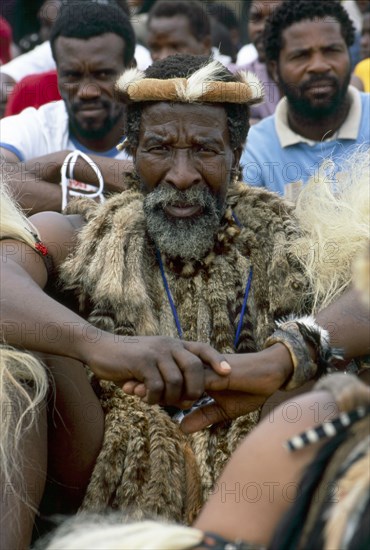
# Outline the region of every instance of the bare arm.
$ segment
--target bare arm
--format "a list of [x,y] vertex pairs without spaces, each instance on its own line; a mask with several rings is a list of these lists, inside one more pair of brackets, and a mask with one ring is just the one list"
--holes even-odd
[[[292,500],[292,490],[296,491],[304,470],[314,457],[321,446],[321,442],[313,444],[295,453],[289,453],[283,446],[286,440],[315,425],[330,420],[338,409],[330,393],[326,392],[314,392],[300,397],[291,402],[294,408],[299,408],[300,418],[293,422],[288,420],[286,412],[289,402],[275,410],[273,415],[261,422],[244,440],[232,456],[216,485],[194,526],[204,531],[211,531],[231,540],[240,539],[256,545],[269,545],[278,523],[291,504]],[[324,492],[319,499],[326,498]],[[315,414],[312,408],[315,403]]]
[[[6,162],[3,166],[3,172],[14,197],[25,211],[31,214],[43,211],[53,211],[60,212],[62,197],[61,189],[59,185],[61,170],[66,157],[70,151],[62,151],[36,158],[26,162],[20,162],[18,158],[14,153],[2,148],[1,153]],[[124,181],[125,174],[131,172],[133,168],[132,161],[113,159],[96,155],[89,155],[101,170],[105,185],[105,190],[109,192],[120,192],[125,188]],[[79,157],[74,170],[74,179],[84,183],[97,184],[97,179],[94,172],[85,160]]]
[[[127,338],[98,330],[82,318],[48,296],[43,290],[47,281],[47,272],[42,258],[29,246],[13,240],[4,240],[0,242],[1,254],[1,329],[6,341],[11,344],[35,351],[74,358],[89,366],[98,377],[110,380],[122,385],[129,380],[136,380],[145,386],[145,399],[149,402],[176,404],[184,399],[195,400],[204,392],[205,367],[210,366],[224,375],[223,356],[206,344],[188,343],[165,337],[137,337]],[[74,245],[79,218],[52,213],[42,213],[33,217],[32,221],[37,227],[57,266],[61,263]]]
[[329,331],[331,346],[343,349],[344,357],[348,359],[365,355],[370,354],[370,315],[369,308],[364,303],[359,291],[353,288],[349,288],[339,299],[317,314],[316,319],[321,326]]

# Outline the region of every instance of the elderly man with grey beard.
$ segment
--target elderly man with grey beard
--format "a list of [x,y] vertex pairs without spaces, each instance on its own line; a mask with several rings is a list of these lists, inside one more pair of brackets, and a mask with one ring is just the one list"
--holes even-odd
[[[301,311],[307,286],[297,258],[289,252],[289,242],[300,234],[290,206],[275,194],[239,183],[239,161],[248,130],[249,105],[262,99],[260,83],[245,72],[233,75],[216,60],[183,54],[157,61],[143,73],[133,68],[123,74],[117,84],[117,94],[127,104],[123,146],[134,159],[135,173],[127,179],[128,189],[99,205],[86,198],[69,204],[67,213],[41,213],[28,220],[13,212],[3,233],[2,292],[12,300],[3,300],[2,329],[7,344],[42,353],[50,377],[39,383],[45,368],[39,363],[38,377],[31,378],[36,367],[26,354],[8,359],[16,363],[26,356],[29,404],[34,413],[27,432],[34,437],[22,437],[22,422],[17,430],[21,437],[13,450],[8,437],[2,475],[9,484],[23,471],[24,480],[16,487],[30,487],[37,478],[42,491],[32,494],[32,507],[18,494],[9,494],[3,505],[19,511],[22,540],[29,540],[35,509],[43,514],[112,508],[129,511],[136,518],[156,514],[176,521],[193,522],[233,450],[258,421],[261,406],[278,388],[295,389],[321,372],[325,332],[313,321],[281,324],[275,333],[275,320],[289,313]],[[197,434],[187,421],[201,411],[203,415]],[[15,401],[20,387],[9,377],[11,398]],[[32,457],[31,469],[23,467],[22,457]],[[13,411],[22,410],[24,392]],[[9,534],[6,547],[18,546]],[[47,400],[48,386],[56,399]],[[47,412],[39,405],[48,402]]]

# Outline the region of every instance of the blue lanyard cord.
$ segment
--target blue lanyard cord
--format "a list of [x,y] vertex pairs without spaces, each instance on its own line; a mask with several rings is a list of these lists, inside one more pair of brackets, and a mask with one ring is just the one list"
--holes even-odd
[[[164,286],[166,292],[173,316],[177,329],[178,334],[180,339],[184,338],[180,322],[176,308],[172,296],[165,273],[163,264],[160,252],[156,249],[156,256],[159,266]],[[234,341],[235,350],[238,344],[240,335],[243,325],[243,321],[247,304],[252,278],[252,268],[251,266],[248,278],[244,295],[244,298],[239,321]]]
[[234,212],[232,212],[232,215],[236,224],[237,224],[240,229],[243,227],[241,223],[238,218]]
[[[238,325],[234,341],[234,350],[238,346],[240,334],[243,326],[243,321],[246,307],[249,293],[252,279],[252,266],[251,266],[249,274],[245,291],[244,298]],[[243,226],[234,212],[232,212],[233,217],[240,230]]]
[[177,329],[178,334],[180,339],[184,338],[180,322],[174,302],[170,291],[165,273],[161,256],[159,250],[156,250],[156,255],[160,270],[164,286],[169,302],[175,322]]

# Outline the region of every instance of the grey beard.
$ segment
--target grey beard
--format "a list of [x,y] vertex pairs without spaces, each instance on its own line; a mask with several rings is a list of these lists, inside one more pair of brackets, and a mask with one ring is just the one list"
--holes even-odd
[[[213,247],[215,235],[219,229],[222,216],[224,212],[224,205],[218,204],[217,198],[210,192],[207,186],[202,184],[192,187],[185,191],[180,191],[167,184],[162,184],[146,195],[143,205],[148,233],[154,241],[160,252],[173,259],[180,258],[186,261],[202,259]],[[163,209],[167,205],[175,205],[183,202],[189,205],[202,205],[202,214],[195,218],[176,218],[168,216]]]

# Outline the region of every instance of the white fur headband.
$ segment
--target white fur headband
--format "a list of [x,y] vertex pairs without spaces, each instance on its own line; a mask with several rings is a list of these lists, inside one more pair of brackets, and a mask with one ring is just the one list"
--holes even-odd
[[196,102],[227,103],[235,103],[254,104],[262,101],[264,93],[262,85],[257,76],[250,72],[240,71],[234,75],[238,82],[226,82],[217,80],[224,68],[218,61],[213,61],[197,70],[188,78],[175,78],[163,80],[161,79],[145,78],[145,73],[137,69],[130,69],[124,72],[117,82],[116,89],[123,98],[133,102],[156,101],[170,101],[191,103]]

